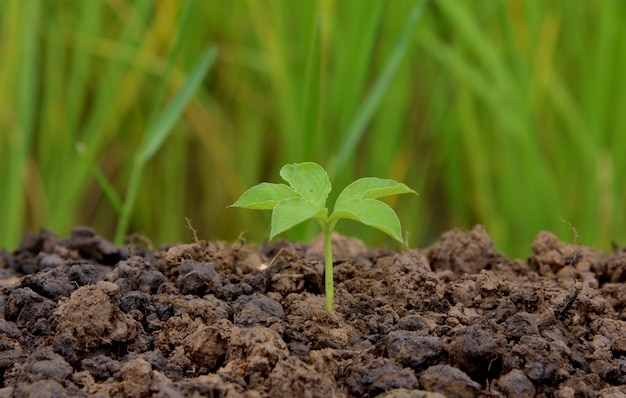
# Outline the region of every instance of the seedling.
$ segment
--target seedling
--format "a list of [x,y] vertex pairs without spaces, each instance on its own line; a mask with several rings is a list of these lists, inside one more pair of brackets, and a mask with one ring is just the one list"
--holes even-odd
[[334,210],[330,215],[325,203],[332,187],[326,171],[316,163],[305,162],[285,165],[280,171],[280,175],[288,184],[262,183],[247,190],[231,207],[265,210],[273,210],[271,221],[270,239],[287,230],[309,219],[316,219],[323,230],[325,249],[325,277],[326,309],[332,313],[334,309],[333,264],[331,235],[339,219],[350,219],[378,229],[403,244],[400,221],[394,211],[385,203],[376,199],[396,194],[417,193],[404,184],[392,180],[370,177],[358,179],[346,187],[340,194],[335,203]]

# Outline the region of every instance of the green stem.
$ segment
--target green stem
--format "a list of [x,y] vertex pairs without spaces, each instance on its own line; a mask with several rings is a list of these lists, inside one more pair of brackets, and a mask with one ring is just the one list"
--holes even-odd
[[334,309],[334,292],[333,269],[332,240],[331,241],[332,233],[332,227],[329,222],[324,228],[325,242],[325,288],[326,304],[326,308],[329,313],[333,313]]
[[118,223],[115,236],[115,243],[119,245],[123,244],[125,238],[128,230],[130,219],[136,200],[144,166],[144,162],[139,160],[135,160],[131,172],[129,179],[125,202],[124,202],[121,216]]

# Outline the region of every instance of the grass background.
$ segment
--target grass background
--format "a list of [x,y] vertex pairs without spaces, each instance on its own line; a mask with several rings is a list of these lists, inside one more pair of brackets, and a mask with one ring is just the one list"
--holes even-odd
[[[44,227],[64,237],[76,224],[90,225],[111,240],[132,232],[144,233],[156,244],[194,239],[184,220],[188,217],[202,239],[233,239],[243,232],[249,241],[260,242],[269,234],[269,213],[226,208],[246,189],[262,181],[279,182],[278,170],[284,163],[314,160],[328,169],[337,192],[357,177],[376,176],[405,182],[421,195],[390,198],[414,247],[428,245],[448,228],[484,224],[499,249],[513,256],[525,256],[535,234],[546,228],[568,241],[574,238],[565,220],[578,229],[581,243],[608,250],[612,241],[626,245],[626,108],[626,5],[620,0],[593,2],[521,0],[464,1],[460,0],[404,0],[363,2],[359,0],[178,1],[126,0],[63,1],[1,0],[0,9],[0,246],[12,251],[26,234]],[[338,231],[357,236],[372,245],[391,244],[382,234],[348,222],[338,224]],[[305,225],[285,237],[306,240],[317,232]]]

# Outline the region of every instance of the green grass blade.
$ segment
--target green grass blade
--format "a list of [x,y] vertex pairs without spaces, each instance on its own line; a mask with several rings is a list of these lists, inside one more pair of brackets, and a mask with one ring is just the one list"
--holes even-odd
[[[81,116],[88,101],[87,97],[89,94],[87,90],[90,69],[92,66],[92,58],[87,51],[73,51],[71,54],[71,72],[68,77],[67,88],[67,131],[69,136],[70,142],[75,143],[79,128]],[[78,12],[77,19],[78,24],[77,31],[85,37],[96,37],[101,27],[102,22],[99,16],[102,11],[102,3],[97,1],[87,1],[77,3]]]
[[322,16],[316,16],[317,22],[314,26],[307,63],[307,68],[304,92],[304,97],[302,101],[302,120],[300,129],[303,137],[303,160],[313,160],[316,146],[316,142],[320,135],[318,132],[319,126],[320,102],[320,66],[321,60],[320,37],[323,24]]
[[[115,46],[107,62],[93,62],[88,73],[98,77],[85,83],[89,85],[83,88],[88,98],[89,109],[85,113],[67,109],[67,113],[76,112],[81,119],[76,132],[66,132],[67,127],[63,127],[55,133],[60,137],[65,137],[65,140],[55,140],[56,145],[49,149],[58,155],[41,167],[46,182],[50,208],[62,209],[66,208],[71,209],[71,204],[78,204],[84,197],[91,170],[85,159],[76,153],[75,146],[79,142],[83,144],[87,153],[87,158],[97,160],[116,138],[129,139],[118,134],[120,129],[117,125],[124,116],[124,112],[120,108],[125,99],[136,97],[133,86],[126,86],[124,96],[120,96],[118,88],[128,76],[127,65],[141,48],[133,46],[142,41],[139,34],[141,27],[150,16],[152,1],[139,1],[133,3],[115,41]],[[72,35],[69,50],[73,52],[84,52],[89,59],[96,55],[99,43],[98,36],[92,36],[92,30],[82,31],[87,28],[80,16],[77,22],[78,27],[70,31]],[[46,226],[58,233],[67,233],[78,217],[70,211],[58,211],[51,212]],[[57,182],[60,177],[64,180],[64,189],[58,189]],[[64,96],[65,103],[71,104],[73,100]],[[74,8],[69,7],[67,12],[73,12]],[[78,68],[70,73],[80,73]],[[65,80],[65,75],[57,77]],[[103,17],[100,13],[99,20]]]
[[[327,30],[331,32],[339,31],[338,37],[332,43],[338,56],[336,62],[332,66],[332,74],[337,77],[329,82],[328,92],[332,98],[332,109],[328,111],[336,118],[336,127],[340,132],[346,130],[362,102],[370,85],[369,76],[378,66],[375,59],[382,54],[376,51],[378,46],[385,42],[385,49],[387,42],[380,32],[389,28],[384,25],[394,7],[386,2],[373,2],[367,7],[362,7],[358,0],[349,0],[337,3],[335,12],[334,25],[328,26]],[[343,15],[350,15],[350,24],[343,20]],[[337,145],[337,139],[330,139],[332,145]],[[398,21],[402,21],[406,16],[405,12]],[[395,37],[388,43],[395,43]],[[402,24],[398,24],[402,30]]]
[[427,0],[423,0],[415,5],[408,21],[405,26],[404,31],[383,71],[376,81],[372,89],[363,102],[349,126],[341,142],[338,150],[330,160],[327,169],[331,179],[342,169],[349,160],[355,151],[357,146],[367,127],[383,98],[386,91],[390,84],[407,48],[414,31],[423,13]]
[[38,36],[40,23],[42,3],[35,1],[25,2],[22,9],[21,22],[16,28],[16,36],[21,38],[21,46],[19,50],[19,65],[16,102],[17,125],[8,133],[7,146],[8,150],[7,179],[3,184],[3,194],[2,221],[0,225],[0,242],[11,248],[16,246],[24,229],[25,211],[25,193],[28,162],[35,131],[35,126],[37,110],[37,90],[39,79],[37,68],[39,61]]
[[[155,120],[157,115],[158,109],[166,90],[167,84],[175,60],[180,52],[184,38],[189,26],[189,22],[190,10],[194,0],[188,0],[184,4],[180,15],[173,48],[169,55],[164,71],[161,75],[161,83],[157,92],[156,99],[152,104],[152,109],[147,124],[162,122],[169,122],[165,119]],[[82,158],[86,163],[87,168],[91,171],[106,196],[115,210],[121,218],[126,217],[126,207],[121,203],[113,185],[108,182],[92,158],[93,152],[93,146],[91,151],[85,149],[85,146],[81,142],[80,147],[84,149],[80,151]],[[141,172],[137,173],[134,169],[131,172],[131,179],[136,182],[141,175]],[[144,166],[137,166],[138,162],[133,162],[134,167],[142,168]],[[135,55],[130,54],[129,59]],[[163,114],[167,116],[168,110]],[[85,21],[82,17],[79,21]],[[144,143],[146,138],[144,134]]]
[[83,144],[76,144],[76,151],[84,158],[97,182],[105,194],[105,195],[119,216],[123,215],[123,204],[114,186],[109,181],[92,159],[88,159],[88,154]]
[[135,159],[129,180],[127,194],[122,213],[115,236],[115,241],[121,244],[126,234],[131,214],[133,210],[139,187],[143,168],[147,161],[156,153],[172,130],[175,124],[179,120],[182,113],[214,61],[217,52],[214,47],[210,47],[205,52],[192,70],[186,83],[165,108],[158,118],[146,130],[143,141]]
[[174,45],[169,55],[165,69],[160,78],[160,84],[155,97],[156,98],[152,105],[152,109],[148,119],[148,124],[154,123],[156,119],[164,97],[171,72],[175,61],[178,57],[186,37],[189,25],[189,18],[194,0],[187,0],[184,4],[178,24],[177,35],[174,41]]
[[[298,7],[286,7],[292,2],[284,1],[261,2],[254,0],[249,0],[247,4],[250,10],[250,17],[262,50],[261,55],[262,63],[267,66],[268,76],[272,93],[271,99],[278,103],[275,115],[279,126],[278,131],[281,148],[284,153],[281,155],[285,162],[302,160],[302,144],[301,135],[295,130],[301,126],[297,121],[300,114],[298,110],[299,97],[297,93],[297,70],[290,69],[290,46],[297,34],[301,33],[300,29],[289,30],[287,26],[290,21],[284,14],[301,17],[301,13],[311,8],[312,2],[301,2]],[[303,18],[299,18],[301,23]]]
[[160,114],[149,127],[144,137],[143,143],[139,149],[137,157],[138,162],[143,163],[147,162],[161,146],[180,117],[185,107],[201,83],[216,57],[217,51],[214,47],[210,47],[204,53],[192,71],[188,79],[183,87]]

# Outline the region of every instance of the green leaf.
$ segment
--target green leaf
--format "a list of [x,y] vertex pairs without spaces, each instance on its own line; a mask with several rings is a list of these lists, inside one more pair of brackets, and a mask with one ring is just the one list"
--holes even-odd
[[424,0],[415,4],[403,29],[402,34],[396,43],[391,55],[380,74],[354,116],[345,132],[341,136],[342,138],[338,149],[330,160],[328,166],[329,173],[335,178],[337,172],[343,168],[352,157],[356,150],[364,135],[368,125],[373,118],[385,97],[386,94],[392,85],[393,79],[412,40],[414,32],[422,16],[428,0]]
[[335,211],[342,208],[344,203],[356,199],[375,199],[388,196],[400,194],[412,193],[417,195],[417,193],[404,184],[392,180],[373,177],[366,177],[355,181],[349,185],[342,191],[337,200],[335,206]]
[[217,51],[214,47],[210,47],[204,51],[192,70],[184,85],[170,101],[157,118],[150,123],[143,138],[143,141],[137,155],[137,160],[143,163],[147,162],[159,149],[165,140],[173,130],[174,126],[179,120],[189,102],[199,87],[216,57]]
[[217,51],[213,46],[205,50],[193,68],[183,86],[169,102],[159,115],[147,126],[140,146],[134,158],[134,162],[129,177],[126,197],[116,231],[115,242],[121,244],[125,236],[130,222],[130,218],[135,205],[143,172],[145,165],[160,148],[172,131],[183,113],[187,105],[199,87],[216,57]]
[[336,209],[330,217],[329,222],[344,218],[345,219],[351,219],[372,227],[376,228],[400,242],[404,243],[402,237],[400,221],[392,208],[383,202],[376,199],[355,199],[343,202],[340,208]]
[[305,162],[301,163],[284,165],[280,171],[281,177],[290,184],[292,188],[312,205],[319,210],[325,208],[326,199],[331,189],[331,184],[328,176],[325,170],[317,164],[312,162]]
[[298,196],[298,194],[291,188],[284,184],[262,183],[251,188],[242,194],[240,198],[233,204],[228,207],[238,207],[250,209],[270,210],[275,208],[275,207],[280,201]]
[[316,217],[326,218],[327,209],[323,208],[323,209],[316,207],[306,199],[299,197],[292,197],[279,202],[274,209],[272,214],[270,240],[279,234],[309,219]]

